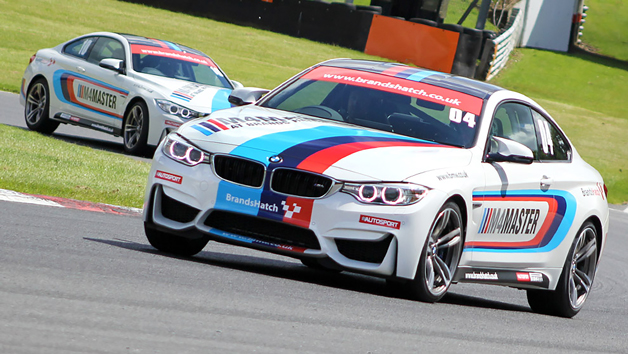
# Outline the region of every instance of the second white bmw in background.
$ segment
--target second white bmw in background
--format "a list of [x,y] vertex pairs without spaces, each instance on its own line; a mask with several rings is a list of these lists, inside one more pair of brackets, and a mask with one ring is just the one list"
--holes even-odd
[[234,90],[229,100],[240,106],[212,113],[209,117],[188,122],[166,138],[155,154],[146,194],[144,221],[147,238],[156,249],[181,255],[197,254],[212,240],[283,254],[300,259],[306,266],[352,271],[386,278],[390,286],[428,303],[440,300],[455,281],[502,285],[525,289],[532,310],[571,318],[580,311],[590,291],[606,238],[609,220],[605,186],[599,173],[585,162],[547,112],[523,95],[485,83],[398,64],[339,59],[323,62],[302,72],[259,99],[266,91],[242,88]]
[[227,97],[233,89],[242,85],[229,79],[210,57],[199,51],[173,42],[131,35],[106,32],[97,32],[78,37],[53,48],[39,50],[32,58],[23,76],[20,101],[25,107],[25,123],[30,129],[50,135],[61,123],[72,124],[123,137],[125,151],[132,154],[143,154],[147,145],[156,146],[165,135],[190,119],[203,117],[214,111],[231,107]]

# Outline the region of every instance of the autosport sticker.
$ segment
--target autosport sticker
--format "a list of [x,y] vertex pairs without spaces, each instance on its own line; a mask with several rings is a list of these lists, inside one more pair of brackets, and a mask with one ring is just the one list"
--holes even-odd
[[61,70],[57,70],[53,76],[53,81],[57,97],[64,102],[94,112],[110,117],[121,120],[122,116],[117,113],[127,97],[129,92],[125,90],[77,73]]
[[396,229],[400,229],[401,223],[401,222],[394,220],[387,219],[376,217],[365,215],[360,215],[359,220],[360,223],[364,223],[367,224],[381,226]]
[[178,184],[182,184],[182,176],[177,175],[162,171],[158,170],[157,170],[155,174],[155,178],[156,178],[164,180]]
[[179,50],[168,48],[150,46],[142,45],[131,45],[131,50],[133,54],[150,55],[157,56],[182,60],[211,67],[217,67],[216,65],[210,58],[191,53],[185,52]]
[[[499,235],[499,241],[470,241],[465,243],[465,251],[482,252],[547,252],[556,248],[565,238],[574,220],[576,208],[576,202],[573,195],[565,191],[550,191],[541,193],[533,190],[507,191],[503,196],[501,191],[473,193],[473,202],[489,203],[490,207],[485,208],[481,222],[477,231],[478,235],[487,234]],[[531,235],[525,241],[508,239],[507,235]],[[517,208],[511,206],[515,205],[522,206]],[[522,207],[527,204],[532,207]],[[536,205],[543,205],[541,209]]]
[[[315,199],[304,198],[282,195],[272,191],[270,185],[270,177],[276,167],[287,168],[295,168],[319,174],[323,174],[328,168],[338,161],[355,153],[373,148],[406,146],[417,147],[433,147],[442,145],[411,138],[403,138],[389,134],[350,128],[331,126],[320,126],[315,128],[270,134],[250,140],[236,147],[230,154],[243,157],[264,163],[267,167],[265,182],[262,188],[250,188],[225,181],[221,181],[218,189],[216,207],[285,222],[304,227],[309,227]],[[284,159],[280,165],[270,164],[267,157],[277,154]],[[260,208],[261,205],[271,205],[277,208]]]
[[312,80],[327,81],[374,89],[382,91],[405,95],[418,98],[427,101],[452,107],[478,116],[481,112],[483,101],[481,98],[476,97],[460,92],[416,81],[374,73],[342,68],[320,66],[305,74],[302,78]]

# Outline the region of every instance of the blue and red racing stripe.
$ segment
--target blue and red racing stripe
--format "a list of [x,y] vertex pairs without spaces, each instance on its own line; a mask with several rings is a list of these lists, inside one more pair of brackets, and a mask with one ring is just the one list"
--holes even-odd
[[[236,185],[225,181],[220,181],[215,208],[231,210],[309,228],[314,199],[286,196],[272,192],[270,186],[270,177],[275,168],[295,168],[316,173],[322,173],[339,160],[358,152],[374,148],[400,146],[423,147],[444,146],[438,144],[411,138],[405,138],[389,134],[342,127],[323,126],[315,128],[271,134],[253,139],[235,148],[230,154],[249,158],[264,163],[267,167],[267,176],[263,187],[259,189]],[[283,156],[283,161],[280,165],[268,164],[268,157],[276,154]]]

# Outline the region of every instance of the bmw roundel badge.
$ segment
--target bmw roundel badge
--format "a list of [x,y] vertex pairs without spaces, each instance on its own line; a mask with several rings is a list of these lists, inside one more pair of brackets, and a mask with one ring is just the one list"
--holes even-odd
[[269,158],[269,162],[274,163],[280,163],[284,160],[283,159],[281,156],[277,155],[274,155],[270,157]]

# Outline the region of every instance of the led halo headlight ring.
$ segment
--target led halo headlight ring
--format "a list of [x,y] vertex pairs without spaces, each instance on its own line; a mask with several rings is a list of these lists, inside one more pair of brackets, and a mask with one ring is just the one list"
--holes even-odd
[[179,118],[188,120],[189,119],[203,117],[207,115],[199,112],[194,111],[171,101],[163,99],[154,99],[160,109],[166,113],[179,117]]
[[177,106],[175,105],[171,105],[169,109],[171,115],[178,115],[186,119],[190,117],[190,110],[186,108]]
[[[361,200],[368,203],[373,202],[378,196],[377,189],[375,186],[371,185],[361,185],[358,190],[358,195]],[[366,189],[368,188],[367,194],[372,194],[372,196],[370,197],[365,196],[365,189]]]
[[172,138],[171,139],[170,135],[165,143],[164,148],[166,155],[173,159],[182,163],[190,166],[194,166],[199,164],[205,160],[205,153],[199,149],[193,146],[177,140]]
[[[381,194],[381,198],[383,202],[389,205],[397,205],[403,201],[404,199],[404,195],[402,190],[398,187],[391,187],[385,186],[387,187],[383,187]],[[395,191],[397,196],[396,199],[392,200],[388,199],[387,191],[389,190],[393,190]]]
[[411,183],[406,183],[402,182],[392,183],[383,182],[374,184],[345,182],[340,191],[347,193],[355,197],[360,203],[369,204],[395,206],[402,206],[415,204],[424,198],[429,189],[427,187]]

